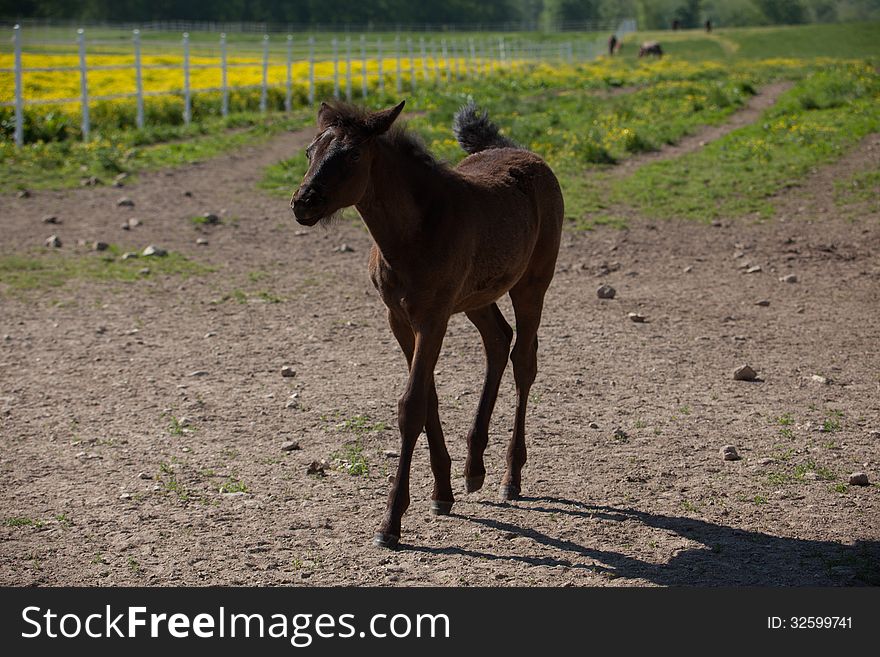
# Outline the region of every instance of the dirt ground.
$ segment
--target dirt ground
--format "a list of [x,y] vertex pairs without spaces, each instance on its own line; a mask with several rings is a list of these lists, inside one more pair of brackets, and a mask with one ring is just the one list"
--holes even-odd
[[[263,167],[302,148],[307,134],[295,133],[197,166],[143,176],[133,186],[0,196],[3,253],[32,251],[55,231],[72,252],[78,240],[101,240],[139,249],[154,243],[215,267],[215,272],[190,278],[149,276],[133,284],[74,281],[63,287],[0,297],[0,476],[0,585],[624,585],[856,585],[880,582],[880,222],[867,205],[842,215],[833,198],[834,179],[880,163],[880,137],[872,135],[841,161],[780,196],[775,221],[731,220],[710,226],[632,216],[628,230],[566,231],[540,334],[539,370],[527,418],[528,456],[521,502],[499,503],[497,491],[513,420],[514,395],[511,367],[506,371],[490,435],[484,490],[468,496],[461,477],[467,432],[482,384],[483,359],[478,332],[460,315],[452,320],[437,370],[440,411],[456,477],[453,516],[430,516],[431,476],[423,437],[414,460],[411,508],[404,519],[401,550],[391,552],[371,546],[396,462],[396,403],[405,381],[405,362],[385,322],[384,310],[366,275],[369,235],[355,222],[305,231],[294,222],[285,200],[254,189]],[[355,476],[339,469],[337,457],[358,439],[369,473]],[[208,211],[222,214],[223,225],[197,229],[188,218]],[[734,381],[733,369],[748,362],[761,380]],[[618,289],[614,300],[598,300],[595,289],[604,282]],[[327,460],[326,477],[306,474],[310,462]],[[718,450],[734,444],[742,459],[725,462]],[[867,472],[871,486],[848,486],[848,476]],[[132,216],[144,222],[126,233],[119,225]],[[50,213],[64,221],[57,228],[40,223]],[[116,207],[122,194],[136,202],[132,209]],[[644,314],[647,323],[630,322],[628,312]],[[297,375],[281,377],[287,364]]]

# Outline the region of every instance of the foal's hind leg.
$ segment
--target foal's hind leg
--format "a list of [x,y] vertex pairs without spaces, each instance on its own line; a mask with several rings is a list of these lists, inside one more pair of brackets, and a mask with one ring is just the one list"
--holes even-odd
[[517,404],[514,430],[507,451],[507,469],[501,484],[500,495],[502,499],[511,500],[519,497],[521,490],[521,471],[526,462],[525,419],[529,393],[537,372],[537,333],[541,318],[544,295],[549,284],[549,277],[546,281],[539,279],[523,280],[510,290],[510,295],[516,315],[516,340],[511,356],[517,393]]
[[[432,376],[428,391],[425,428],[429,445],[430,461],[435,484],[432,496],[432,512],[436,515],[446,515],[450,513],[454,500],[451,484],[451,461],[446,447],[439,416],[436,388]],[[388,316],[390,326],[407,360],[408,367],[411,367],[415,344],[415,336],[407,320],[389,311]]]
[[482,487],[485,476],[483,456],[488,440],[488,427],[495,404],[499,387],[510,351],[513,331],[494,302],[493,303],[485,307],[467,312],[467,316],[480,332],[486,353],[486,371],[483,389],[472,428],[467,438],[468,452],[464,473],[467,492],[474,492]]

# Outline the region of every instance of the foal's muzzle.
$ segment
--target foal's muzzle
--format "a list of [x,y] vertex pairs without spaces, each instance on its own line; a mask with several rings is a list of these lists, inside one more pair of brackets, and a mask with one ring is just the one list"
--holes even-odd
[[325,204],[322,197],[316,192],[314,188],[311,187],[307,188],[300,188],[293,196],[291,200],[290,206],[295,215],[297,222],[303,225],[310,226],[315,225],[324,215],[323,209]]

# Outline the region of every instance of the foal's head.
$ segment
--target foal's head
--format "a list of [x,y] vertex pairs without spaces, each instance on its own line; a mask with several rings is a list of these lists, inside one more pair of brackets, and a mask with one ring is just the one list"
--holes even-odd
[[341,209],[357,204],[363,196],[369,180],[374,151],[375,138],[387,132],[404,107],[404,101],[392,108],[376,112],[369,112],[348,106],[322,103],[318,115],[318,134],[306,150],[309,161],[309,167],[300,186],[291,199],[290,206],[300,224],[311,226]]

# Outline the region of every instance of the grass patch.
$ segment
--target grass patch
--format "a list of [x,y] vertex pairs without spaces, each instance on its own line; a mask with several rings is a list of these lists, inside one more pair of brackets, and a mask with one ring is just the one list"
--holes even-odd
[[145,277],[140,271],[148,266],[151,275],[170,275],[184,277],[206,274],[214,269],[193,261],[176,252],[170,252],[164,257],[140,257],[120,259],[124,250],[116,245],[111,245],[106,251],[91,253],[67,253],[58,250],[42,249],[27,255],[15,254],[0,256],[0,291],[22,292],[63,286],[73,280],[87,280],[132,283]]
[[823,421],[821,429],[822,432],[836,432],[841,429],[841,425],[840,421],[836,418],[828,418]]
[[219,490],[220,493],[245,493],[249,490],[244,483],[237,479],[229,478],[227,481],[220,485]]
[[36,141],[18,149],[8,140],[0,141],[0,192],[22,189],[57,189],[79,186],[81,179],[93,176],[108,183],[119,173],[136,174],[140,172],[183,165],[207,159],[248,144],[258,143],[286,130],[298,129],[312,121],[312,110],[301,110],[289,116],[279,114],[266,116],[255,113],[231,115],[225,119],[210,119],[187,126],[154,126],[139,130],[111,130],[93,136],[87,144],[77,141]]
[[631,176],[614,184],[612,190],[615,198],[652,216],[684,218],[707,221],[723,216],[736,216],[753,213],[766,218],[774,213],[773,197],[787,187],[796,186],[814,167],[836,160],[865,135],[880,129],[880,80],[867,63],[834,64],[812,73],[790,90],[754,124],[739,129],[693,153],[642,167]]
[[836,204],[841,206],[859,203],[871,202],[876,207],[880,198],[880,170],[873,170],[858,173],[843,181],[835,181],[834,198]]
[[174,459],[172,457],[172,463],[160,463],[160,473],[155,478],[165,493],[175,495],[180,501],[185,502],[189,501],[192,496],[191,494],[178,479],[173,467],[174,463]]
[[837,478],[833,471],[823,466],[817,465],[814,461],[810,460],[795,467],[794,472],[794,477],[801,481],[805,480],[807,477],[807,473],[815,473],[817,479],[832,481]]
[[780,486],[792,482],[792,476],[786,473],[778,473],[774,472],[767,475],[767,479],[768,483],[772,486]]
[[169,415],[168,431],[171,435],[178,436],[182,436],[188,432],[188,423],[180,419],[173,415]]
[[776,423],[781,426],[790,426],[794,424],[794,419],[792,413],[786,413],[776,418]]
[[699,509],[698,505],[688,500],[683,500],[680,505],[683,511],[690,513],[698,513]]
[[4,525],[10,527],[33,527],[38,528],[42,527],[43,523],[41,520],[24,517],[12,517],[4,520]]
[[331,455],[331,457],[337,470],[341,471],[353,476],[366,476],[370,473],[368,463],[363,453],[363,447],[359,439],[345,444],[342,450]]
[[357,415],[347,419],[336,425],[339,429],[360,435],[385,431],[388,427],[387,423],[380,421],[375,421],[368,415],[364,414],[362,415]]

